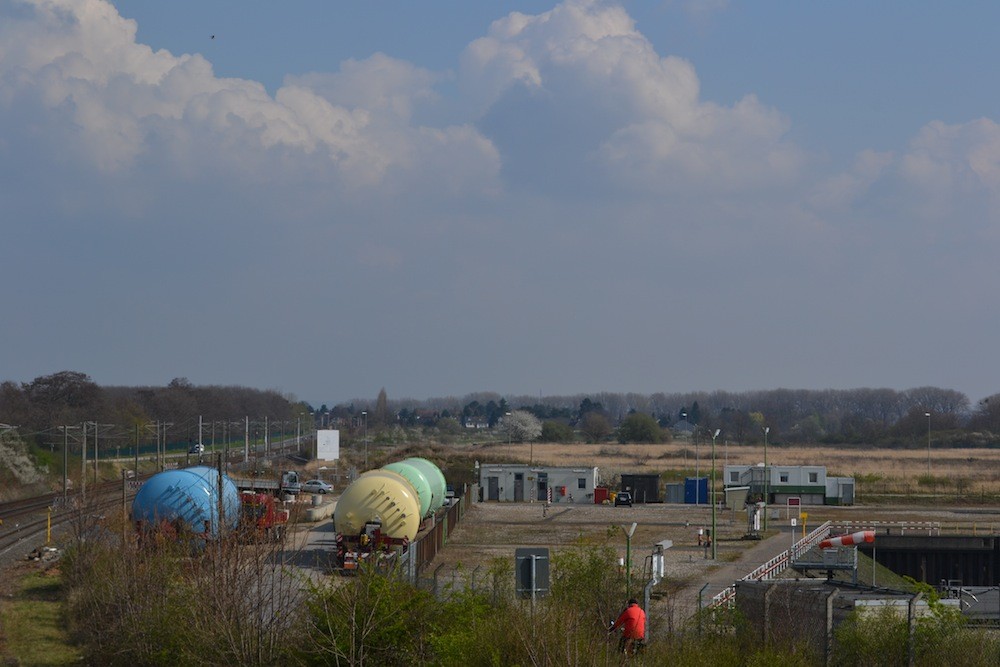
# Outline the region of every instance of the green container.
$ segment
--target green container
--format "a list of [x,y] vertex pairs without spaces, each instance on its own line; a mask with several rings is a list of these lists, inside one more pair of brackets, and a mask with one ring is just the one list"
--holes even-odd
[[433,495],[431,485],[426,476],[419,468],[405,461],[395,462],[383,466],[383,469],[389,470],[399,474],[409,481],[417,493],[420,505],[421,517],[427,517],[431,512],[431,506]]
[[431,487],[432,495],[429,512],[433,513],[443,506],[445,500],[447,485],[445,478],[440,468],[430,461],[426,459],[418,457],[412,457],[402,461],[413,466],[422,472],[427,479]]

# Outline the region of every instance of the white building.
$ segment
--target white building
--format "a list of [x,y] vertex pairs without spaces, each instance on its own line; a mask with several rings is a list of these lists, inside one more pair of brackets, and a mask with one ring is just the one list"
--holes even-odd
[[766,471],[762,463],[755,466],[737,465],[724,466],[724,486],[748,486],[750,496],[763,497],[766,489],[768,504],[782,505],[792,498],[798,498],[802,505],[850,505],[854,503],[854,478],[828,477],[825,466],[806,466],[768,465]]
[[598,483],[598,467],[583,467],[569,468],[542,466],[531,466],[523,464],[481,464],[479,468],[480,497],[482,501],[522,502],[547,501],[550,489],[552,503],[594,503],[594,491]]

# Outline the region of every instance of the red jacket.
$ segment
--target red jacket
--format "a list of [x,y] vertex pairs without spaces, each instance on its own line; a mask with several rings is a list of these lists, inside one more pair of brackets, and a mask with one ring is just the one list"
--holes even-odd
[[622,626],[624,637],[630,639],[644,639],[645,635],[646,615],[642,608],[635,604],[631,604],[624,610],[612,626],[612,631]]

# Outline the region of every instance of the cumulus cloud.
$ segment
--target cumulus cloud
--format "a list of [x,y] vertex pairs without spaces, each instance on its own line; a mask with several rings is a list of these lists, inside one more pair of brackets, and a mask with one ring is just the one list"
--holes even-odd
[[[935,120],[924,126],[899,153],[879,152],[867,149],[860,151],[850,169],[818,180],[805,199],[811,209],[821,214],[854,211],[881,219],[887,224],[895,217],[886,214],[890,211],[903,215],[910,226],[921,220],[935,224],[944,216],[965,227],[977,227],[977,220],[1000,221],[1000,125],[989,119],[983,118],[954,125]],[[955,215],[960,210],[968,211],[966,215]]]
[[[104,0],[25,0],[0,4],[0,113],[7,129],[0,141],[0,152],[20,140],[48,157],[113,174],[151,166],[189,179],[208,170],[252,182],[271,182],[277,164],[287,182],[299,177],[345,190],[378,185],[386,195],[418,190],[429,197],[496,196],[502,192],[501,169],[507,185],[528,185],[553,197],[584,196],[610,188],[646,197],[716,195],[761,197],[765,192],[806,192],[803,204],[819,215],[857,205],[874,188],[887,185],[945,207],[957,197],[1000,190],[1000,130],[989,118],[958,125],[930,122],[898,156],[864,150],[845,173],[808,180],[810,160],[787,136],[791,120],[750,93],[729,107],[701,99],[695,66],[682,58],[658,54],[622,6],[598,0],[569,0],[540,15],[513,13],[496,21],[461,54],[458,80],[461,99],[443,100],[437,88],[448,76],[381,53],[342,63],[337,71],[289,76],[272,97],[259,82],[215,76],[211,63],[198,54],[175,55],[136,43],[137,26]],[[451,106],[447,116],[459,122],[435,122],[433,112]],[[463,119],[454,109],[475,110]]]
[[408,62],[390,57],[382,53],[376,53],[364,60],[348,60],[342,63],[337,73],[315,72],[303,75],[285,77],[283,85],[307,88],[313,91],[331,103],[351,108],[363,108],[372,113],[383,113],[405,121],[411,119],[414,103],[433,99],[437,97],[433,87],[442,76]]
[[699,100],[699,81],[692,64],[680,58],[658,55],[622,7],[593,0],[570,0],[537,17],[515,13],[492,24],[488,35],[471,43],[462,58],[462,81],[483,115],[481,123],[486,133],[497,142],[505,161],[514,161],[518,169],[540,163],[530,151],[538,142],[518,139],[537,132],[556,138],[557,146],[570,145],[576,149],[544,160],[545,170],[587,179],[581,168],[588,165],[591,177],[627,188],[656,192],[688,190],[695,184],[725,191],[787,182],[796,175],[804,160],[800,151],[784,138],[789,125],[788,120],[750,94],[730,108]]
[[911,142],[908,151],[901,159],[901,171],[906,179],[921,189],[969,191],[983,189],[1000,193],[1000,127],[992,120],[984,118],[962,124],[949,125],[939,121],[932,122],[925,126]]
[[[331,179],[347,186],[374,185],[395,167],[407,168],[422,160],[414,151],[442,148],[478,164],[452,164],[457,173],[490,174],[495,156],[484,141],[461,129],[442,128],[429,142],[424,129],[396,121],[387,132],[385,123],[376,122],[390,114],[405,122],[415,100],[429,95],[433,77],[421,69],[378,55],[364,62],[348,61],[339,74],[292,79],[271,98],[258,82],[214,76],[211,64],[198,54],[177,56],[136,43],[136,22],[122,18],[105,0],[32,0],[8,6],[0,30],[0,111],[10,120],[32,104],[34,123],[63,128],[48,143],[49,152],[70,153],[110,174],[135,166],[140,159],[173,159],[172,170],[197,170],[207,154],[246,174],[256,168],[260,179],[266,179],[266,166],[278,156],[319,156]],[[465,142],[465,148],[450,146],[450,142]],[[153,145],[170,149],[154,153]],[[303,160],[314,168],[314,160]]]

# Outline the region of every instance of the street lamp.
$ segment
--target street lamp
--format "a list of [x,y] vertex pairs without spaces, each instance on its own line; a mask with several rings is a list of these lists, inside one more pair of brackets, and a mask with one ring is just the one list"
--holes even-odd
[[[686,475],[687,456],[688,448],[684,446],[684,461],[685,473]],[[682,420],[686,422],[687,413],[682,410],[681,415]]]
[[764,516],[763,529],[766,535],[767,527],[767,518],[769,506],[769,475],[767,463],[767,446],[769,430],[769,427],[763,427],[764,439],[764,510]]
[[368,468],[368,453],[367,430],[367,411],[362,411],[364,422],[364,451],[365,453],[364,464],[366,471]]
[[533,444],[534,440],[533,439],[529,441],[529,467],[533,465]]
[[[505,427],[508,433],[508,449],[507,451],[508,457],[509,460],[511,456],[511,427],[510,420],[505,418]],[[511,418],[511,412],[506,412],[505,415],[506,418]]]
[[925,415],[927,418],[928,427],[927,432],[927,473],[929,477],[931,473],[931,413],[926,411]]
[[692,433],[696,450],[696,505],[700,505],[700,450],[697,435],[697,427],[696,424],[693,428]]
[[716,467],[715,450],[716,440],[722,429],[716,429],[712,437],[712,463],[711,486],[711,501],[712,505],[711,518],[712,524],[711,541],[712,559],[716,560],[717,556],[716,535],[716,499],[715,495],[716,491]]

